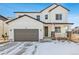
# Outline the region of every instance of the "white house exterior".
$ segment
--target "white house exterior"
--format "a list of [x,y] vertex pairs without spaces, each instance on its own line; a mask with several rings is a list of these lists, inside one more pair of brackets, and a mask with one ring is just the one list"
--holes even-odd
[[[58,37],[66,37],[67,36],[66,31],[68,31],[70,29],[70,25],[74,24],[72,23],[68,23],[68,14],[69,10],[66,8],[60,5],[56,4],[53,4],[51,5],[39,12],[15,12],[16,14],[16,18],[8,22],[7,21],[9,28],[9,39],[12,39],[14,41],[15,40],[14,36],[15,38],[14,29],[38,29],[39,31],[38,30],[39,33],[38,34],[39,40],[44,38],[45,37],[51,37],[51,33],[54,32],[56,33],[54,34]],[[37,19],[38,16],[39,19]]]
[[[43,27],[43,23],[31,18],[26,15],[24,15],[20,18],[18,18],[18,19],[13,21],[8,24],[10,29],[9,30],[9,39],[15,40],[14,39],[14,29],[39,29],[39,39],[43,39],[43,35],[44,37],[43,32],[44,32]],[[38,26],[38,24],[39,24],[39,25]]]

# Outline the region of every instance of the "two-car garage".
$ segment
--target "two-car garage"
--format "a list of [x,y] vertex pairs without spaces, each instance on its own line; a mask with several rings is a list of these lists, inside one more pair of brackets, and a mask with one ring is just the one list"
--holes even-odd
[[39,39],[39,33],[38,29],[15,29],[14,32],[14,41],[38,41]]
[[24,15],[20,16],[17,18],[8,22],[9,30],[9,40],[14,41],[40,41],[38,40],[43,39],[43,31],[44,33],[43,28],[43,23],[40,21],[39,21],[32,17],[27,15]]

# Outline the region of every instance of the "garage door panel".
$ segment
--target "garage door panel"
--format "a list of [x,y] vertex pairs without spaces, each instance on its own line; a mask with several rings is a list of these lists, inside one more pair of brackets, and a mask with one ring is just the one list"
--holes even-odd
[[38,41],[39,38],[38,33],[39,33],[38,29],[15,29],[14,32],[14,40],[17,41]]

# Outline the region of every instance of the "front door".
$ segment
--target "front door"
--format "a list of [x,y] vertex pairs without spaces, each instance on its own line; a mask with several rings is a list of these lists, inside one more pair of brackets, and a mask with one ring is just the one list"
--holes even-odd
[[45,26],[44,29],[44,33],[45,37],[48,37],[48,26]]

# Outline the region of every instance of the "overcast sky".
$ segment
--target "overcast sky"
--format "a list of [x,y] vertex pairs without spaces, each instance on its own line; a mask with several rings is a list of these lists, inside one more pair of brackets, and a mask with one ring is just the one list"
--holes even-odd
[[[24,12],[29,12],[36,11],[34,12],[38,11],[37,12],[49,6],[50,5],[52,4],[50,3],[0,3],[0,15],[2,15],[6,17],[15,17],[15,14],[13,12],[19,11],[23,12],[26,11]],[[68,14],[69,18],[68,16],[69,22],[73,22],[74,24],[74,26],[79,26],[79,3],[64,3],[62,4],[61,2],[61,5],[69,9],[70,11],[69,12],[69,16]]]

